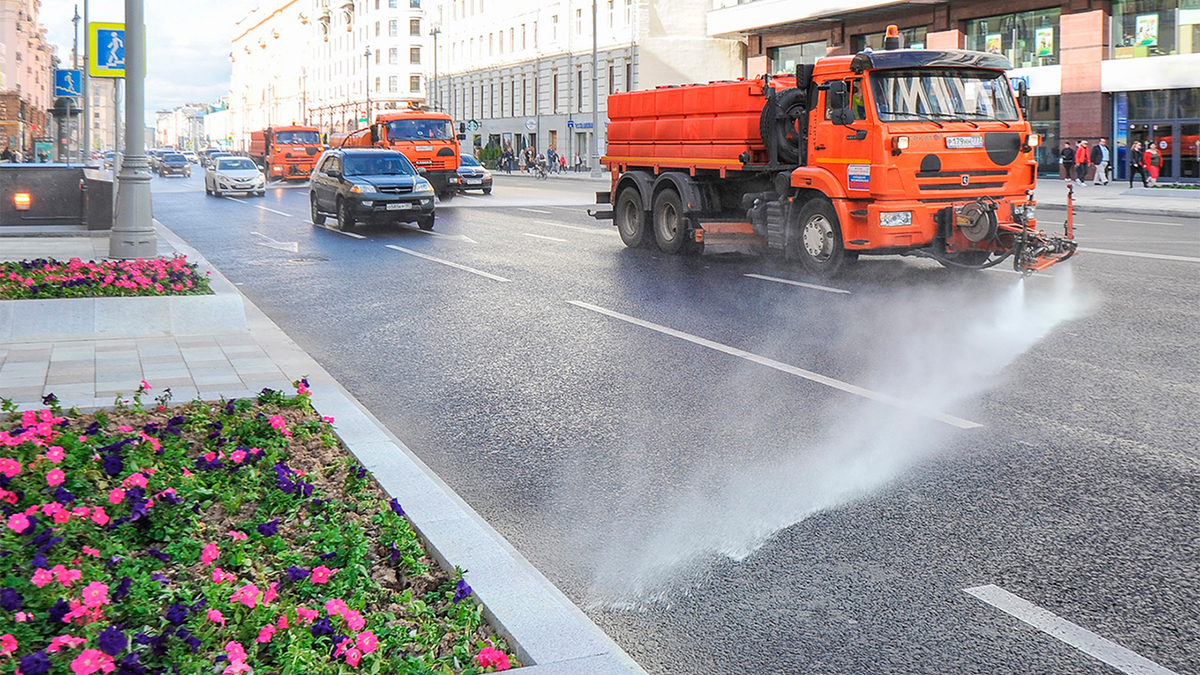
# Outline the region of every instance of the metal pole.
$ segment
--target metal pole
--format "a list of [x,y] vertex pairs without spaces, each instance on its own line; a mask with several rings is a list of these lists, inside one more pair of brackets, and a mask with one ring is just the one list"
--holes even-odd
[[371,53],[369,46],[365,50],[366,68],[366,124],[368,128],[371,124],[370,101],[370,80],[369,69]]
[[154,257],[157,252],[157,240],[153,226],[150,184],[151,176],[145,152],[144,93],[146,64],[144,12],[143,0],[125,0],[125,9],[126,137],[126,157],[121,169],[117,198],[116,215],[110,237],[109,255],[113,258],[124,259]]
[[92,56],[88,48],[88,38],[90,21],[89,14],[89,0],[84,0],[84,46],[82,88],[84,101],[83,110],[84,121],[83,128],[84,164],[89,164],[91,159],[91,130],[92,126],[91,101],[91,94],[89,60]]
[[438,103],[439,95],[437,87],[438,82],[437,65],[437,39],[441,29],[436,25],[431,31],[434,40],[433,51],[434,51],[433,58],[433,105],[434,109],[439,109]]
[[602,176],[598,160],[599,156],[598,98],[597,55],[597,0],[593,0],[592,5],[593,40],[592,49],[592,141],[592,152],[589,161],[591,168],[590,174],[593,178]]

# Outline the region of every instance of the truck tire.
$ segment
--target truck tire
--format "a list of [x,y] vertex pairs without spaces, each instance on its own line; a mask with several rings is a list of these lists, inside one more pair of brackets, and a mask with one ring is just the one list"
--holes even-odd
[[654,198],[653,217],[653,228],[655,241],[659,249],[666,254],[677,254],[684,250],[688,233],[688,219],[684,213],[680,196],[674,189],[664,189]]
[[310,193],[310,199],[311,219],[314,225],[323,225],[327,217],[320,213],[317,200],[315,193]]
[[622,241],[628,248],[638,248],[646,246],[649,242],[646,213],[639,190],[632,185],[621,190],[617,199],[614,214],[614,218]]
[[807,112],[807,91],[796,88],[790,88],[776,93],[773,102],[775,113],[775,125],[770,124],[769,108],[765,105],[760,117],[760,136],[764,144],[770,148],[770,138],[774,136],[779,161],[785,164],[795,164],[799,162],[799,146],[803,140],[799,136],[795,122]]
[[826,198],[815,198],[808,201],[800,210],[799,216],[790,229],[787,239],[788,257],[799,258],[806,271],[815,276],[826,278],[835,276],[840,270],[847,257],[843,242],[839,221],[833,205]]

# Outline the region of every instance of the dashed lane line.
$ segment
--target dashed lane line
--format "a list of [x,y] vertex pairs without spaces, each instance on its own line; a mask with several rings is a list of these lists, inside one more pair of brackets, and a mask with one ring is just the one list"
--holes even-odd
[[756,274],[748,274],[743,276],[757,279],[779,283],[816,290],[840,294],[852,294],[847,290],[823,286],[786,279]]
[[601,229],[569,225],[547,221],[535,220],[534,223],[537,224],[561,228],[590,234],[609,235],[620,235],[615,229]]
[[547,215],[551,215],[553,212],[541,210],[526,208],[521,208],[518,210],[529,212],[542,214]]
[[437,258],[415,251],[398,246],[388,244],[387,248],[430,261],[481,276],[490,279],[501,282],[509,282],[510,280],[505,278],[452,262]]
[[289,217],[296,217],[291,214],[280,211],[256,204],[252,204],[241,199],[225,196],[224,198],[238,203],[247,205],[282,216]]
[[1113,642],[1064,619],[1020,597],[994,585],[986,585],[962,590],[988,604],[1122,672],[1131,675],[1173,675],[1177,674]]
[[558,242],[566,242],[569,240],[558,238],[552,237],[530,233],[521,233],[525,236]]
[[979,428],[981,424],[915,405],[911,402],[870,390],[739,349],[604,308],[579,301],[570,300],[569,304],[645,328],[701,346],[736,357],[867,399],[919,414],[925,417],[962,429]]
[[1174,227],[1183,227],[1183,223],[1171,223],[1155,221],[1132,220],[1107,218],[1105,220],[1109,222],[1125,223],[1130,224],[1160,225]]
[[1200,258],[1170,255],[1166,254],[1159,254],[1091,248],[1080,247],[1078,250],[1082,252],[1151,259],[1196,263],[1200,263]]

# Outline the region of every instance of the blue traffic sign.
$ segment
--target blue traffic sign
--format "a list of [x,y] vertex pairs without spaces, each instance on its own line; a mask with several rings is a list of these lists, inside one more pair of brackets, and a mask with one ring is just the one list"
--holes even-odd
[[90,59],[89,71],[93,77],[115,77],[119,78],[125,76],[125,29],[124,24],[111,23],[90,23],[89,48]]
[[82,97],[83,93],[83,78],[81,70],[60,69],[55,71],[55,97]]
[[568,120],[567,125],[568,128],[574,128],[575,124],[573,120]]

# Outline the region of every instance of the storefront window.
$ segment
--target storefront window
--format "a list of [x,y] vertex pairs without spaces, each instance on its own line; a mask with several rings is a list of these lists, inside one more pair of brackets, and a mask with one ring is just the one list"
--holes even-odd
[[997,16],[967,21],[965,41],[967,49],[1004,55],[1015,68],[1055,65],[1059,63],[1059,19],[1062,9],[1055,8]]
[[[921,27],[901,29],[900,34],[902,48],[919,49],[925,49],[927,27]],[[883,50],[885,32],[881,32],[863,35],[854,36],[854,52],[859,52],[869,47],[873,50]]]
[[771,48],[767,50],[769,65],[769,71],[773,74],[791,74],[795,72],[796,65],[802,63],[815,63],[817,59],[826,57],[826,41],[821,41]]
[[1113,4],[1113,58],[1133,58],[1175,54],[1200,53],[1200,0],[1115,0]]
[[1061,143],[1060,128],[1060,96],[1042,96],[1029,98],[1028,117],[1033,132],[1042,135],[1040,146],[1036,149],[1036,157],[1040,174],[1057,175],[1059,171],[1058,162]]

